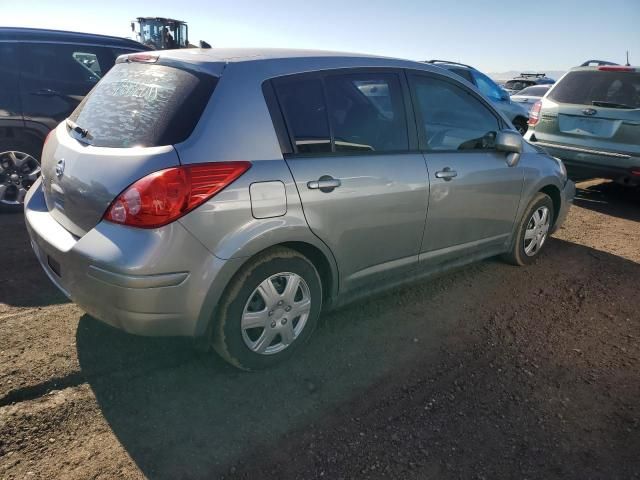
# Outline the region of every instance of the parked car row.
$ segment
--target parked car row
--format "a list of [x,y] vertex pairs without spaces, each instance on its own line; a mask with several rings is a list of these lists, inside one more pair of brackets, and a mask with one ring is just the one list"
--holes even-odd
[[148,49],[137,42],[116,37],[35,29],[11,28],[0,28],[0,210],[20,210],[27,191],[40,174],[40,156],[45,138],[53,128],[69,116],[87,94],[115,63],[115,59],[120,55]]
[[516,266],[531,263],[542,251],[551,232],[563,222],[576,191],[561,162],[524,141],[508,119],[470,83],[446,69],[430,64],[369,56],[290,50],[204,50],[136,53],[121,58],[66,121],[49,135],[42,155],[42,176],[26,194],[25,217],[34,250],[44,270],[58,287],[95,318],[135,334],[194,336],[238,368],[253,369],[268,367],[288,358],[314,331],[320,311],[393,286],[484,258],[501,254]]

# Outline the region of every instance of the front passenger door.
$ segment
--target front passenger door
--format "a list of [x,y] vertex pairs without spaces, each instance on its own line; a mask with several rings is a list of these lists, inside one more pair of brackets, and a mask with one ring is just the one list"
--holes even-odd
[[429,211],[420,257],[421,261],[445,261],[467,254],[499,248],[510,238],[522,192],[524,173],[520,166],[509,167],[506,162],[506,154],[495,149],[496,134],[503,128],[503,123],[483,99],[459,82],[437,74],[415,74],[409,76],[417,117],[420,142],[429,169],[430,189]]

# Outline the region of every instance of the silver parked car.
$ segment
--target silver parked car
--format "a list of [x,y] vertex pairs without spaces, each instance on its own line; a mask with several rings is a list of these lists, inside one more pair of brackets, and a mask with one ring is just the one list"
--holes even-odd
[[424,63],[349,54],[280,50],[189,50],[122,56],[73,114],[48,137],[42,156],[43,176],[28,193],[25,204],[26,220],[35,253],[52,281],[88,313],[114,326],[136,334],[192,336],[205,341],[231,363],[243,369],[262,369],[285,359],[311,336],[321,310],[412,280],[498,254],[521,266],[537,258],[549,234],[563,222],[575,192],[561,162],[525,142],[509,123],[478,91],[448,71]]

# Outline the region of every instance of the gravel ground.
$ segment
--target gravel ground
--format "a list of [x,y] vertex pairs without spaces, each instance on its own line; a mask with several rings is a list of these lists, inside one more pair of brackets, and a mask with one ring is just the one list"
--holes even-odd
[[640,316],[637,303],[640,280],[640,194],[601,182],[580,183],[578,197],[565,226],[552,239],[544,256],[528,268],[515,268],[492,259],[326,314],[314,339],[292,362],[267,372],[252,374],[238,373],[213,356],[196,353],[186,339],[133,337],[95,321],[55,291],[34,261],[20,215],[0,215],[0,400],[0,478],[142,478],[161,479],[232,478],[515,478],[640,479]]

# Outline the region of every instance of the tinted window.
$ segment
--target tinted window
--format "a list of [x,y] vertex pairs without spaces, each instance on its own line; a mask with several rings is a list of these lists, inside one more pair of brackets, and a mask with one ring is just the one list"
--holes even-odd
[[281,107],[285,116],[288,130],[297,153],[312,153],[331,152],[331,144],[327,114],[322,83],[320,79],[308,79],[293,78],[277,80],[274,85]]
[[626,106],[632,108],[640,108],[640,73],[634,72],[611,72],[592,70],[594,71],[577,71],[568,73],[555,87],[548,97],[556,102],[586,105],[591,105],[595,102],[605,102],[600,106],[608,106],[605,104],[612,104],[609,106]]
[[207,75],[188,72],[180,69],[159,65],[121,63],[112,68],[96,87],[84,100],[73,113],[70,118],[90,133],[82,140],[95,146],[112,147],[153,146],[174,144],[185,140],[194,128],[216,84],[216,79]]
[[457,74],[462,77],[466,80],[473,84],[474,84],[474,82],[470,72],[470,70],[461,68],[452,68],[449,70]]
[[491,100],[495,101],[499,101],[504,98],[503,91],[499,86],[488,77],[480,72],[474,71],[473,75],[476,81],[477,86],[481,93],[486,96]]
[[412,86],[423,125],[428,150],[449,150],[490,149],[495,147],[495,137],[500,128],[498,120],[486,106],[468,91],[447,81],[429,77],[422,77],[414,76],[412,80]]
[[336,151],[396,151],[409,149],[405,113],[400,82],[395,74],[358,74],[356,75],[331,75],[324,79],[329,103],[330,119],[333,130]]
[[82,45],[48,44],[23,44],[21,58],[21,78],[26,92],[30,93],[46,87],[64,95],[85,96],[113,64],[113,55],[109,49]]
[[527,96],[531,96],[542,97],[549,89],[548,87],[538,86],[531,86],[533,87],[528,87],[519,92],[518,91],[518,95]]
[[536,85],[534,81],[524,80],[510,80],[505,83],[505,88],[518,91],[532,85]]
[[8,43],[0,42],[0,117],[8,117],[21,115],[20,103],[18,97],[18,69],[14,68],[18,60],[18,55],[16,43]]

